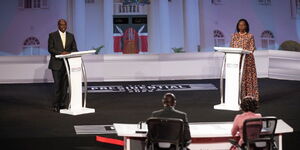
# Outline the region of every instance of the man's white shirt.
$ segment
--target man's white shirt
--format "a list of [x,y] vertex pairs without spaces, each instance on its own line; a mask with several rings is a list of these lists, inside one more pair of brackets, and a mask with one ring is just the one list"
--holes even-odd
[[65,50],[66,38],[66,32],[61,32],[59,29],[59,33],[62,41],[63,47]]

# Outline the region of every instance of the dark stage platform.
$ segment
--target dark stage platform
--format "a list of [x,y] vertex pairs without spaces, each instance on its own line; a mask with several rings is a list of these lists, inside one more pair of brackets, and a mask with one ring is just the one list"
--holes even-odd
[[[65,150],[69,149],[78,150],[92,150],[96,149],[107,150],[119,150],[123,147],[96,142],[95,135],[76,135],[73,125],[100,125],[111,124],[115,122],[124,123],[135,123],[146,120],[153,110],[161,109],[161,100],[162,96],[165,92],[161,91],[147,92],[137,92],[93,93],[89,93],[88,97],[87,106],[96,109],[96,113],[77,116],[73,116],[61,114],[50,111],[50,104],[53,97],[53,93],[52,84],[4,84],[0,85],[0,133],[1,147],[7,146],[7,149],[36,150]],[[300,82],[268,79],[259,79],[259,83],[261,102],[261,108],[257,111],[265,116],[276,116],[286,122],[293,127],[295,132],[291,134],[287,134],[283,136],[283,142],[285,150],[297,149],[297,144],[300,139]],[[213,105],[218,104],[220,96],[219,90],[193,90],[173,91],[177,97],[177,109],[187,112],[188,116],[190,122],[203,122],[232,121],[234,117],[238,112],[214,110]],[[89,85],[101,86],[112,85],[130,85],[153,84],[178,84],[182,83],[199,84],[212,84],[219,88],[219,80],[186,80],[182,81],[160,81],[138,82],[117,82],[89,83]],[[123,139],[113,134],[103,136],[121,139]]]

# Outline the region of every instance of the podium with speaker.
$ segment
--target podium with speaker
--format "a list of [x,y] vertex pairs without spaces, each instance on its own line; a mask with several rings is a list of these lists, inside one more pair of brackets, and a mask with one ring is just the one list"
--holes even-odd
[[[87,108],[86,106],[87,90],[87,79],[85,66],[82,57],[84,55],[90,54],[94,54],[97,50],[89,50],[87,51],[73,52],[69,54],[63,55],[56,55],[56,58],[60,58],[63,59],[67,74],[68,78],[69,88],[68,92],[69,92],[70,103],[67,109],[62,109],[61,108],[60,113],[64,114],[75,115],[87,114],[96,112],[94,108]],[[84,83],[84,86],[82,86],[82,83]],[[84,87],[84,90],[81,88]]]
[[[220,93],[221,97],[220,100],[221,100],[220,104],[216,105],[214,105],[214,109],[223,110],[239,111],[240,109],[239,103],[240,105],[241,86],[245,56],[250,53],[252,52],[250,51],[241,49],[243,48],[220,47],[214,47],[214,49],[218,52],[224,53],[225,54],[223,60],[220,78]],[[224,75],[225,77],[225,90],[224,87]],[[224,95],[225,92],[225,97]]]

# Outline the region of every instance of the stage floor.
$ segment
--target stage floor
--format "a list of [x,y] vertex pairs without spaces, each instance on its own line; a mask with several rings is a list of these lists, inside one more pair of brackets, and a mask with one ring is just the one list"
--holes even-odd
[[[77,116],[73,116],[61,114],[50,111],[50,105],[53,98],[53,93],[52,84],[46,83],[44,84],[0,84],[0,128],[1,148],[6,145],[12,149],[32,150],[49,149],[64,150],[68,149],[89,150],[99,149],[104,150],[114,150],[121,149],[121,147],[108,144],[100,143],[95,141],[95,135],[76,135],[73,125],[102,125],[117,123],[135,123],[146,120],[154,110],[161,109],[161,100],[162,96],[165,92],[160,91],[150,92],[138,92],[88,93],[87,107],[96,108],[96,113]],[[291,81],[267,79],[259,79],[259,85],[261,101],[261,106],[258,112],[265,116],[276,116],[284,121],[294,128],[295,133],[283,135],[283,145],[285,150],[295,149],[300,138],[300,90],[300,81]],[[190,122],[203,122],[232,121],[234,117],[238,112],[214,110],[212,105],[219,104],[220,90],[212,90],[195,90],[173,91],[177,98],[177,109],[184,111],[188,113],[188,118]],[[219,80],[182,80],[178,81],[160,81],[138,82],[115,82],[89,83],[89,85],[99,86],[118,85],[129,86],[127,85],[158,84],[212,84],[219,88]],[[113,134],[103,136],[122,139]]]

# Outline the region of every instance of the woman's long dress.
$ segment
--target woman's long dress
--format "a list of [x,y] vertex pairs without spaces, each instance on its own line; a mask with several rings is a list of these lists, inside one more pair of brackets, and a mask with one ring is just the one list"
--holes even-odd
[[[255,61],[253,53],[249,53],[251,54],[247,54],[245,58],[243,74],[242,78],[241,89],[241,93],[242,99],[246,96],[251,96],[259,100],[258,84],[257,79],[257,75],[256,70]],[[232,35],[230,46],[234,48],[243,48],[244,50],[248,50],[254,52],[255,48],[255,42],[254,37],[253,35],[249,33],[243,34],[236,33]]]

